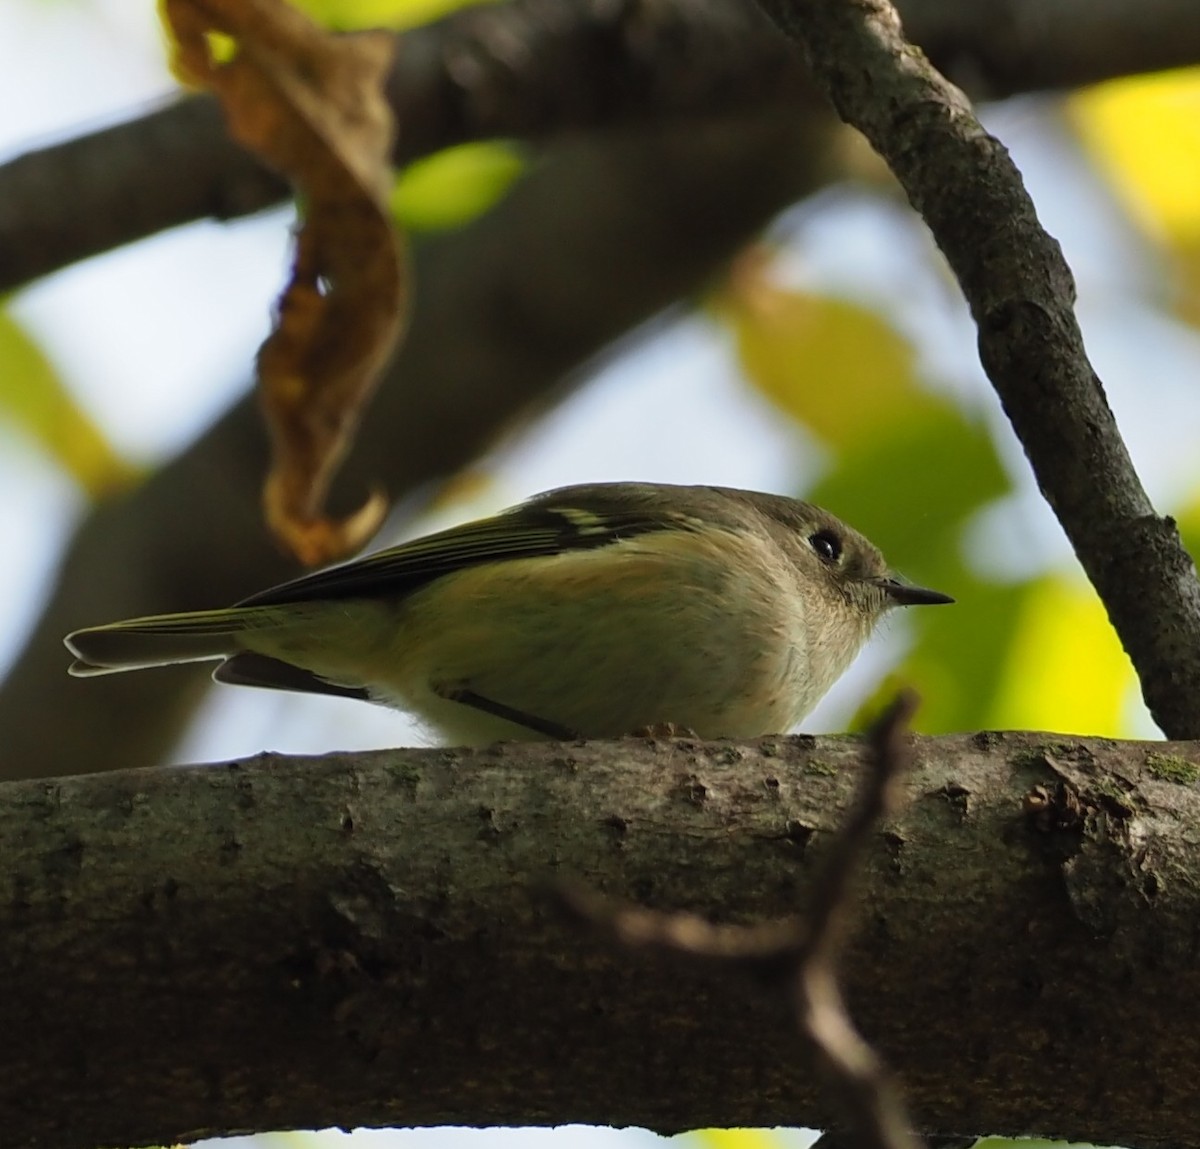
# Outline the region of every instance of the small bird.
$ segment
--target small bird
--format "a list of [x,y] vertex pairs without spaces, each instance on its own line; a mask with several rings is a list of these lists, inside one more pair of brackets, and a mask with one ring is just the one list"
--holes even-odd
[[69,673],[85,676],[184,662],[219,660],[216,681],[371,700],[404,709],[456,744],[483,744],[502,739],[609,738],[644,730],[685,729],[705,738],[742,738],[788,731],[806,715],[851,662],[883,614],[893,606],[950,603],[950,596],[898,582],[875,546],[826,510],[788,497],[720,487],[613,483],[567,487],[544,493],[494,516],[430,535],[265,590],[230,608],[138,618],[73,632],[64,641],[76,658]]

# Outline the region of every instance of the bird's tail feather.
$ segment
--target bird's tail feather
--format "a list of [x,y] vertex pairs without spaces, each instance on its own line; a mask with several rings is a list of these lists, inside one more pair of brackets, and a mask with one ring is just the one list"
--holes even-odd
[[164,665],[219,659],[236,652],[241,646],[236,637],[241,631],[267,620],[271,613],[268,608],[247,607],[143,617],[76,631],[66,637],[65,644],[77,658],[68,670],[73,676],[84,677]]

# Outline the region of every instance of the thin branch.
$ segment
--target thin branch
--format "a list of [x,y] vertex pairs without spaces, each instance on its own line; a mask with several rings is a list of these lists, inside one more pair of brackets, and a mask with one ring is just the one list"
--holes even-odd
[[1072,543],[1140,677],[1143,694],[1154,719],[1171,738],[1200,736],[1200,583],[1172,519],[1157,516],[1139,480],[1085,349],[1074,313],[1074,282],[1057,243],[1042,229],[1018,171],[1004,147],[981,127],[963,93],[945,80],[903,36],[895,9],[885,0],[759,0],[771,16],[803,46],[805,58],[844,120],[859,128],[888,163],[953,268],[978,326],[980,357],[1032,465],[1039,484]]
[[873,834],[896,807],[902,778],[912,756],[905,742],[906,729],[917,704],[916,695],[905,691],[880,718],[868,736],[867,766],[854,807],[835,837],[817,877],[812,901],[806,916],[746,927],[711,924],[693,914],[653,912],[635,905],[613,902],[571,885],[559,888],[559,904],[577,919],[625,948],[659,950],[687,960],[757,977],[781,974],[801,1032],[809,1037],[841,1100],[842,1116],[858,1149],[917,1149],[920,1141],[912,1132],[900,1095],[879,1057],[854,1027],[838,985],[837,966],[853,909],[851,883],[863,864]]
[[850,885],[865,852],[870,837],[895,809],[899,796],[899,784],[910,762],[911,754],[905,740],[907,729],[918,703],[916,695],[908,691],[901,693],[873,725],[867,737],[867,770],[855,805],[832,845],[807,916],[808,927],[812,934],[810,961],[831,965],[844,937],[848,912],[851,904]]
[[895,811],[900,797],[900,783],[911,762],[911,752],[904,738],[917,704],[916,695],[905,691],[877,721],[868,736],[868,769],[852,812],[837,836],[819,879],[807,922],[812,936],[806,953],[799,955],[793,979],[793,997],[799,1025],[813,1043],[840,1099],[843,1119],[858,1149],[918,1149],[921,1140],[914,1134],[897,1086],[877,1053],[856,1029],[845,1003],[838,978],[838,961],[854,906],[850,883],[863,864],[873,832]]

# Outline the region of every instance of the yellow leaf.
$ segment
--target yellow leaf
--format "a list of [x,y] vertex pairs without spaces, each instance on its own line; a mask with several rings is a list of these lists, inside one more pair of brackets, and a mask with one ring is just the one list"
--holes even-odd
[[914,351],[908,342],[878,314],[855,303],[785,288],[770,281],[762,249],[753,250],[738,263],[728,284],[713,300],[714,310],[733,332],[741,365],[751,382],[765,395],[833,447],[842,448],[894,432],[900,424],[924,417],[931,400],[914,382]]
[[1126,700],[1135,681],[1133,670],[1098,598],[1089,586],[1058,576],[1048,576],[1029,587],[988,724],[1000,728],[1031,729],[1119,737],[1128,733],[1123,718]]
[[0,311],[0,419],[17,427],[35,439],[79,484],[94,499],[132,481],[136,470],[116,452],[93,421],[77,404],[39,348],[7,313]]
[[1085,147],[1132,212],[1153,236],[1177,242],[1200,243],[1200,76],[1200,67],[1109,81],[1074,94],[1067,107]]
[[783,1149],[785,1143],[783,1139],[769,1130],[752,1128],[739,1129],[706,1129],[694,1131],[688,1136],[692,1143],[705,1149]]

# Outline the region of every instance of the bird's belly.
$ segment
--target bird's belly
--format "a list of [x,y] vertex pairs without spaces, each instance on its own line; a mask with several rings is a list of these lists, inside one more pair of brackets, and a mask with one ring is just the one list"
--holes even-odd
[[[517,712],[591,738],[618,737],[648,726],[674,724],[706,737],[745,737],[788,730],[812,704],[806,673],[806,652],[784,632],[795,621],[780,617],[770,595],[730,596],[726,587],[695,582],[682,587],[629,563],[617,572],[606,570],[602,585],[579,586],[592,573],[587,553],[559,564],[557,580],[549,577],[545,559],[527,565],[532,586],[523,584],[520,561],[483,573],[467,570],[440,580],[401,605],[396,648],[376,675],[385,695],[453,737],[474,742],[538,736],[533,731],[444,698],[460,688]],[[437,618],[456,618],[454,627],[437,628]],[[471,609],[463,609],[463,596],[472,600]]]

